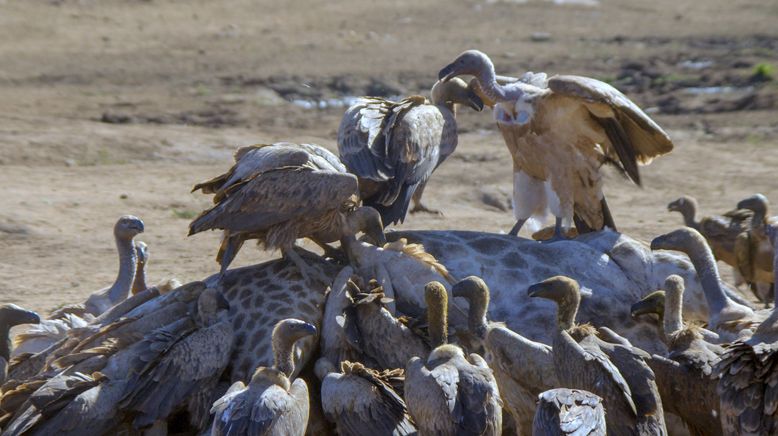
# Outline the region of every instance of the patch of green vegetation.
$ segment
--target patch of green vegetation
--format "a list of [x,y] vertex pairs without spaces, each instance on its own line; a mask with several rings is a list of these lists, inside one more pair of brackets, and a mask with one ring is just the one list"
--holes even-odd
[[753,68],[752,79],[760,81],[769,81],[773,80],[775,72],[774,68],[771,64],[767,63],[759,63]]
[[191,210],[185,209],[173,209],[172,211],[174,216],[177,218],[190,220],[197,216],[197,212]]
[[690,74],[676,73],[670,73],[665,75],[660,76],[653,80],[653,84],[656,85],[684,82],[694,81],[698,80],[696,76]]

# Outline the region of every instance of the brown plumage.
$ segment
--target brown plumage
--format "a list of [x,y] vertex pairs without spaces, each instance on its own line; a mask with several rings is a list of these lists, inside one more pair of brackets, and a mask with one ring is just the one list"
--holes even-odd
[[737,266],[735,254],[735,241],[738,235],[747,229],[750,225],[753,212],[746,209],[739,209],[728,212],[722,215],[705,216],[697,219],[698,204],[697,200],[689,196],[683,196],[668,204],[668,211],[678,212],[682,215],[685,225],[699,231],[707,240],[716,259],[724,262],[733,267]]
[[476,354],[466,355],[460,347],[447,344],[447,291],[441,283],[431,282],[425,288],[425,298],[427,305],[430,339],[436,347],[425,360],[415,356],[406,366],[405,397],[409,411],[414,418],[422,435],[499,435],[502,429],[502,403],[494,374],[482,357]]
[[221,265],[222,275],[246,239],[257,239],[267,249],[279,249],[297,265],[306,278],[313,279],[317,274],[293,249],[295,239],[309,237],[322,244],[338,241],[345,237],[352,237],[360,231],[366,231],[378,243],[383,243],[383,227],[376,213],[369,208],[358,207],[358,185],[356,177],[348,173],[335,156],[322,147],[309,144],[278,143],[239,149],[236,155],[236,163],[226,174],[194,187],[208,193],[213,192],[216,205],[200,214],[190,225],[190,235],[212,229],[223,229],[224,234],[217,258]]
[[769,224],[778,222],[775,218],[768,217],[769,207],[767,198],[760,193],[740,201],[737,205],[738,209],[747,209],[753,211],[753,217],[748,228],[738,235],[735,244],[735,254],[738,271],[746,282],[753,288],[759,299],[766,303],[770,300],[768,295],[761,295],[756,290],[757,284],[764,284],[768,287],[773,284],[773,247],[766,233],[766,228]]
[[469,303],[468,324],[468,331],[485,351],[484,358],[493,370],[506,411],[510,413],[516,426],[522,434],[531,434],[536,404],[539,394],[558,385],[554,367],[551,347],[545,344],[532,341],[509,329],[504,324],[487,321],[486,316],[490,295],[488,285],[481,279],[472,275],[460,281],[452,287],[452,296],[465,298]]
[[346,111],[340,125],[338,135],[338,147],[340,157],[348,169],[359,177],[360,191],[363,201],[380,212],[384,223],[389,224],[403,221],[413,198],[414,210],[432,211],[421,204],[421,196],[425,186],[434,171],[457,147],[456,104],[465,104],[479,111],[484,105],[463,80],[450,82],[438,82],[433,86],[430,101],[421,96],[412,96],[397,102],[377,97],[362,97]]
[[670,152],[674,146],[666,133],[638,107],[620,92],[606,83],[580,76],[554,76],[548,79],[545,74],[528,74],[507,84],[499,84],[491,61],[483,52],[469,49],[438,73],[443,81],[462,74],[473,75],[485,100],[494,103],[494,116],[512,156],[514,172],[514,214],[518,222],[510,233],[516,234],[526,220],[532,217],[543,217],[549,209],[557,218],[556,237],[562,237],[562,227],[574,219],[579,232],[598,230],[606,226],[615,227],[603,195],[601,165],[611,163],[639,186],[638,164],[648,164],[653,158]]
[[605,403],[608,433],[617,434],[637,434],[644,435],[667,434],[660,397],[653,373],[643,359],[649,356],[645,352],[623,345],[604,342],[595,335],[592,326],[576,326],[574,322],[581,298],[579,285],[575,280],[562,276],[556,276],[528,287],[529,296],[549,299],[557,304],[557,333],[554,337],[552,354],[559,384],[572,388],[588,390],[602,397]]
[[[761,323],[750,338],[738,340],[725,346],[725,351],[715,369],[715,373],[719,379],[717,392],[720,396],[721,420],[724,433],[730,435],[774,435],[778,430],[778,309],[778,305],[774,305],[770,316]],[[778,230],[775,225],[767,224],[765,232],[773,244],[778,244]],[[778,267],[778,256],[774,256],[773,263]],[[774,269],[774,274],[778,276],[778,269]]]

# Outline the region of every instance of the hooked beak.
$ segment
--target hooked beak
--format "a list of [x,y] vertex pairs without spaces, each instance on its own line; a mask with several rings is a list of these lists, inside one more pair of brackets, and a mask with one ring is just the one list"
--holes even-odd
[[441,82],[445,82],[456,76],[455,66],[453,63],[448,65],[439,71],[438,78]]
[[305,335],[315,336],[317,334],[317,330],[315,326],[312,324],[308,323],[304,323],[299,325],[299,332]]
[[533,297],[546,298],[547,288],[546,284],[541,282],[542,283],[537,283],[530,286],[527,290],[527,294],[529,297]]
[[632,318],[636,318],[642,315],[656,313],[655,306],[656,308],[656,303],[653,298],[646,298],[639,301],[631,306],[630,311]]
[[142,221],[138,221],[140,222],[134,223],[131,226],[132,230],[133,229],[139,232],[139,233],[143,233],[145,229],[144,223]]
[[665,235],[660,235],[652,240],[650,244],[650,249],[653,251],[659,250],[663,249],[664,243]]
[[678,211],[677,204],[674,202],[668,203],[667,210],[671,212],[676,211]]
[[40,324],[41,320],[39,315],[36,312],[32,311],[28,311],[23,318],[23,323],[26,324]]

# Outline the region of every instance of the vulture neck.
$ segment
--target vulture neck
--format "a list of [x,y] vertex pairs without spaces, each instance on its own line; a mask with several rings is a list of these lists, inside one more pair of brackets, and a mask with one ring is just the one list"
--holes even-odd
[[114,283],[110,288],[108,292],[108,297],[113,305],[127,298],[134,281],[137,263],[137,257],[132,239],[127,239],[116,237],[116,243],[119,254],[119,260],[120,262],[118,275]]
[[6,319],[0,320],[0,339],[0,358],[4,358],[7,363],[10,358],[11,347],[12,345],[10,335],[10,329],[11,327],[7,321]]
[[288,377],[291,377],[294,370],[294,347],[295,340],[286,338],[275,338],[272,345],[274,357],[274,367],[279,371],[280,371]]
[[665,335],[669,335],[677,332],[683,329],[682,312],[682,294],[675,292],[670,292],[666,291],[663,327]]
[[477,293],[472,293],[467,299],[469,304],[468,319],[468,328],[470,332],[478,338],[482,340],[486,340],[486,334],[488,329],[488,325],[486,316],[488,303],[488,297],[484,298],[484,295],[477,295]]
[[137,260],[137,266],[136,271],[132,287],[132,293],[133,295],[143,291],[147,289],[145,267],[145,261]]
[[568,331],[574,327],[574,323],[580,302],[575,299],[567,301],[567,299],[558,303],[558,326],[560,330]]
[[682,209],[681,212],[686,226],[694,229],[699,231],[699,223],[695,221],[696,215],[696,204],[690,203],[687,207]]
[[498,83],[493,64],[490,61],[477,77],[477,81],[482,92],[489,99],[498,102],[503,102],[511,100],[508,95],[504,87]]
[[447,333],[448,329],[447,322],[447,307],[436,307],[428,307],[428,326],[429,337],[432,347],[435,348],[448,343],[448,338]]
[[[696,240],[689,245],[686,252],[695,268],[700,279],[709,309],[710,313],[720,313],[730,302],[722,286],[719,275],[716,263],[712,253],[704,241],[700,240]],[[665,318],[670,314],[665,313]],[[665,331],[669,334],[671,332]]]

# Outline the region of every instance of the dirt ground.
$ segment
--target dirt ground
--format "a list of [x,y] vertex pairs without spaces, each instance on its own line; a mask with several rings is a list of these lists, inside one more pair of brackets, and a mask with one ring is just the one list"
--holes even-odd
[[[605,191],[621,231],[644,239],[679,226],[682,218],[666,211],[666,204],[683,193],[698,197],[704,214],[728,211],[742,197],[760,191],[778,203],[778,42],[778,5],[775,1],[613,0],[560,1],[530,0],[325,1],[85,0],[0,0],[0,247],[0,299],[44,311],[66,302],[75,302],[111,283],[118,269],[111,227],[119,215],[130,213],[143,217],[147,230],[140,238],[151,247],[150,282],[173,276],[184,282],[215,273],[216,232],[186,238],[188,221],[209,202],[204,196],[188,193],[193,184],[227,169],[236,146],[280,140],[317,142],[333,150],[344,98],[366,94],[390,96],[427,92],[439,69],[463,50],[477,47],[490,55],[501,73],[518,75],[527,70],[588,75],[612,83],[648,110],[673,137],[677,150],[642,169],[644,188],[633,186],[615,174],[609,176]],[[403,227],[505,231],[513,224],[508,202],[512,184],[510,158],[488,112],[462,111],[460,144],[456,154],[436,172],[425,193],[426,202],[446,215],[410,215]],[[246,247],[233,265],[254,263],[276,255]]]

